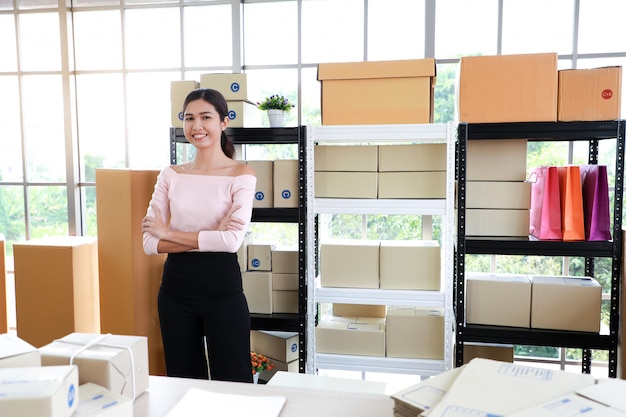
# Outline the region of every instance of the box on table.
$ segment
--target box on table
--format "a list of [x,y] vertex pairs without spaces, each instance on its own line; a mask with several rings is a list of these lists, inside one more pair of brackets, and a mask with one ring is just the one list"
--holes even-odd
[[473,209],[530,209],[530,203],[532,183],[524,181],[466,181],[466,208]]
[[386,337],[386,356],[398,358],[443,359],[444,355],[444,316],[443,309],[430,309],[411,307],[390,307],[387,311],[385,327]]
[[260,127],[261,125],[262,114],[254,102],[246,100],[227,100],[229,122],[227,126],[231,128],[252,127]]
[[245,162],[249,164],[254,168],[257,179],[255,197],[253,204],[254,208],[273,208],[273,161],[269,160],[250,160]]
[[380,288],[387,289],[420,290],[439,290],[441,286],[441,249],[437,241],[427,240],[408,241],[404,240],[382,240],[380,244]]
[[24,367],[0,369],[0,416],[21,416],[71,417],[76,409],[78,404],[79,387],[77,366],[66,366],[34,367]]
[[4,237],[1,233],[0,236],[0,334],[8,332],[8,313],[7,308],[6,285],[6,253]]
[[242,272],[242,281],[243,289],[248,305],[250,313],[272,314],[272,272],[267,272],[253,271],[251,272]]
[[335,198],[376,199],[378,196],[378,173],[374,172],[314,172],[314,178],[315,184],[314,189],[315,197],[324,198]]
[[446,195],[446,171],[440,171],[430,172],[425,171],[421,172],[382,172],[378,173],[378,199],[444,199]]
[[600,331],[602,291],[600,284],[594,279],[590,277],[554,276],[531,275],[532,288],[531,328],[591,332],[596,333]]
[[146,255],[143,249],[141,224],[153,192],[159,171],[154,170],[108,169],[96,169],[96,186],[98,245],[98,258],[100,285],[100,301],[101,333],[148,336],[150,375],[166,375],[165,360],[157,308],[157,301],[166,255]]
[[[410,60],[353,62],[347,63],[327,63],[318,65],[318,79],[321,83],[322,125],[394,124],[433,123],[434,91],[436,76],[436,67],[434,58]],[[376,101],[370,98],[376,96]]]
[[298,313],[299,309],[299,291],[295,290],[273,290],[272,299],[272,313]]
[[558,80],[557,53],[541,53],[539,54],[528,54],[485,56],[464,56],[460,61],[457,89],[457,120],[461,122],[476,123],[519,122],[552,122],[557,120],[557,102]]
[[321,244],[320,251],[320,263],[321,283],[322,287],[369,288],[379,288],[380,241],[368,240],[330,240]]
[[129,398],[116,393],[96,384],[90,383],[86,383],[79,386],[79,402],[74,416],[79,417],[133,417],[133,400]]
[[378,168],[378,153],[379,147],[371,145],[345,145],[341,146],[333,145],[314,145],[314,171],[319,172],[377,172]]
[[256,352],[264,355],[274,360],[280,361],[288,363],[299,358],[299,338],[298,333],[294,332],[268,331],[253,330],[250,335],[251,337],[251,349]]
[[506,237],[527,237],[529,234],[530,220],[530,210],[515,209],[511,210],[507,209],[466,209],[466,236],[483,236]]
[[275,245],[271,244],[251,243],[248,246],[248,271],[272,272],[272,251]]
[[531,281],[528,275],[522,274],[466,272],[466,298],[465,303],[467,324],[475,324],[505,326],[529,328],[531,313]]
[[375,305],[353,304],[332,303],[332,316],[349,317],[369,317],[384,318],[386,315],[387,305]]
[[463,363],[465,364],[476,358],[490,359],[499,361],[513,363],[514,359],[514,349],[513,345],[478,343],[464,343],[463,352]]
[[6,333],[4,334],[0,334],[0,368],[23,367],[32,367],[41,366],[41,358],[38,349],[20,338],[11,334]]
[[274,207],[285,208],[297,208],[299,204],[299,160],[291,159],[293,160],[274,160],[273,184],[274,194],[273,199]]
[[357,318],[341,318],[329,319],[326,317],[320,320],[315,330],[316,338],[316,351],[320,353],[328,353],[385,357],[385,319],[365,317]]
[[297,274],[299,271],[299,253],[297,248],[285,247],[286,246],[273,247],[271,254],[272,260],[272,272],[276,274]]
[[209,73],[200,75],[200,87],[218,90],[224,97],[227,101],[232,100],[248,100],[247,93],[247,74],[243,73]]
[[90,382],[104,387],[113,392],[132,399],[136,398],[148,388],[149,383],[148,338],[143,336],[134,336],[103,334],[72,333],[39,349],[43,366],[52,366],[67,365],[72,363],[78,366],[80,385]]
[[513,139],[511,140],[471,140],[467,142],[467,153],[466,176],[468,181],[526,181],[527,153],[527,139]]
[[171,81],[170,88],[171,116],[171,126],[182,128],[184,119],[183,110],[184,101],[189,93],[199,87],[200,85],[196,80],[177,80],[175,81]]
[[56,339],[74,331],[91,332],[100,332],[100,308],[98,264],[98,240],[94,237],[70,236],[60,236],[35,239],[14,244],[16,315],[18,336],[36,347],[40,347]]
[[391,145],[378,147],[378,172],[404,172],[427,171],[446,171],[447,165],[447,145],[442,143],[429,143],[425,144]]
[[559,80],[558,103],[558,121],[582,121],[613,120],[621,118],[621,83],[622,67],[618,66],[597,68],[562,70],[558,72]]

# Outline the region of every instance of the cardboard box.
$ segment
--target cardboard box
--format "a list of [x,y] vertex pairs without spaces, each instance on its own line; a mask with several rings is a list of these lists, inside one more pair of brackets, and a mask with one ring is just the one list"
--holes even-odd
[[272,272],[272,286],[273,290],[278,291],[299,291],[299,274],[292,274],[278,273]]
[[135,336],[102,334],[72,333],[39,349],[43,366],[56,366],[74,364],[78,367],[80,385],[90,382],[102,386],[115,393],[129,398],[134,399],[148,389],[149,383],[148,338],[143,336]]
[[376,199],[378,195],[378,173],[374,172],[315,172],[314,175],[315,186],[314,187],[315,197],[322,198],[353,198]]
[[274,247],[271,252],[272,262],[272,272],[276,274],[297,274],[299,271],[299,253],[297,248],[286,247]]
[[166,255],[146,255],[143,249],[141,224],[151,198],[159,171],[151,170],[108,169],[96,169],[96,187],[98,242],[98,258],[100,285],[100,303],[101,333],[148,336],[150,375],[166,375],[165,362],[157,308],[157,299]]
[[378,199],[444,199],[446,195],[446,171],[438,171],[436,172],[380,172],[378,175]]
[[6,284],[7,280],[6,269],[6,253],[4,237],[1,233],[0,236],[0,334],[8,332],[8,314],[7,307]]
[[255,352],[260,353],[274,360],[287,363],[299,359],[299,337],[297,332],[266,331],[252,330],[250,335],[251,337],[251,350]]
[[38,348],[73,331],[90,332],[100,332],[100,307],[98,265],[98,240],[94,237],[61,236],[36,239],[13,244],[14,256],[17,336]]
[[272,251],[274,247],[272,244],[250,243],[248,246],[248,271],[253,271],[272,272]]
[[321,244],[320,251],[320,270],[322,287],[368,288],[379,288],[380,242],[369,240],[331,240]]
[[347,320],[320,320],[315,330],[316,334],[316,351],[319,353],[327,353],[385,357],[385,328],[384,319],[363,317],[353,321]]
[[210,88],[220,91],[227,101],[239,101],[248,100],[247,81],[247,74],[243,73],[209,73],[200,75],[200,88]]
[[367,317],[386,318],[386,305],[375,305],[353,304],[332,303],[332,312],[333,316],[350,317]]
[[254,208],[273,208],[273,161],[264,160],[254,161],[245,161],[252,166],[256,172],[257,182],[256,186],[255,199],[253,203]]
[[398,358],[443,359],[444,355],[444,314],[443,309],[430,309],[411,307],[394,307],[387,310],[385,330],[386,334],[386,356]]
[[436,70],[435,59],[428,59],[339,63],[318,64],[318,79],[321,83],[321,93],[322,125],[329,125],[429,123],[433,122],[434,94]]
[[469,363],[473,358],[479,358],[495,360],[505,362],[513,363],[514,359],[514,349],[513,345],[509,345],[480,343],[464,343],[463,352],[463,364]]
[[133,417],[133,400],[113,392],[101,386],[91,383],[86,383],[79,386],[79,402],[74,417]]
[[32,367],[41,366],[41,358],[38,349],[27,342],[11,334],[0,334],[0,368],[25,367]]
[[598,333],[600,329],[602,293],[602,288],[596,280],[590,277],[550,276],[531,275],[532,288],[531,328],[544,329],[566,330]]
[[529,234],[530,220],[530,210],[489,209],[466,209],[466,236],[482,236],[505,237],[527,237]]
[[255,103],[245,100],[227,100],[229,122],[227,126],[231,128],[242,127],[261,127],[262,123],[262,113],[258,108]]
[[170,88],[171,118],[171,126],[182,128],[184,119],[183,114],[183,108],[184,102],[188,94],[199,87],[200,85],[196,80],[181,80],[179,81],[171,81]]
[[378,147],[378,172],[401,172],[405,171],[409,172],[422,171],[446,171],[447,165],[447,145],[443,143],[431,143],[425,144],[390,145]]
[[271,380],[277,372],[282,371],[284,372],[299,373],[299,361],[297,359],[287,363],[282,361],[272,360],[274,366],[272,370],[265,370],[260,373],[259,379],[266,382]]
[[513,139],[511,140],[470,140],[467,144],[467,152],[466,177],[468,181],[526,181],[527,153],[527,139]]
[[621,66],[599,68],[562,70],[558,72],[559,79],[558,102],[558,121],[580,121],[613,120],[621,118],[621,93],[622,89],[621,82],[622,70]]
[[317,172],[377,172],[378,168],[378,146],[368,145],[352,145],[348,146],[344,145],[314,145],[314,170]]
[[273,290],[272,299],[272,313],[291,313],[296,314],[299,310],[299,292],[296,290]]
[[475,209],[530,209],[530,203],[532,182],[523,181],[466,181],[466,208]]
[[467,324],[476,324],[530,328],[531,311],[531,280],[526,274],[490,273],[466,272],[466,298],[465,303]]
[[242,278],[243,290],[248,304],[250,314],[251,313],[272,314],[272,276],[271,272],[262,272],[256,271],[254,272],[242,272]]
[[418,290],[441,290],[441,249],[437,241],[429,240],[406,241],[402,240],[382,240],[380,247],[380,288],[387,289]]
[[71,417],[77,408],[79,391],[78,370],[76,366],[58,366],[53,367],[25,367],[1,369],[0,374],[0,416],[21,416]]
[[479,123],[518,122],[549,122],[557,120],[557,102],[558,80],[557,53],[541,53],[539,54],[528,54],[485,56],[466,56],[461,58],[460,63],[457,90],[457,118],[458,122]]
[[274,194],[273,199],[274,203],[274,207],[287,208],[297,208],[299,204],[299,160],[274,160],[273,182]]

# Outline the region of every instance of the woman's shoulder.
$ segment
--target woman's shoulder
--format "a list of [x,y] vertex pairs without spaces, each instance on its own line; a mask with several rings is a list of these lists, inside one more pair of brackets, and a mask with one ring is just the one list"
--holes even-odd
[[233,176],[239,176],[250,175],[256,177],[256,173],[252,165],[248,164],[244,162],[240,162],[236,168],[235,169],[235,175]]

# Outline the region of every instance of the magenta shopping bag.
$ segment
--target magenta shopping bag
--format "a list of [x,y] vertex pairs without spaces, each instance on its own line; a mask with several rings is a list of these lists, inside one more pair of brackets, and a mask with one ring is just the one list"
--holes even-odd
[[585,165],[580,167],[581,180],[583,197],[583,205],[585,232],[585,239],[589,241],[606,241],[611,240],[610,221],[610,213],[608,189],[608,180],[607,167],[604,165]]
[[531,186],[530,227],[529,231],[530,235],[542,240],[561,240],[562,236],[561,227],[561,210],[559,182],[557,167],[538,167],[533,170],[530,176]]

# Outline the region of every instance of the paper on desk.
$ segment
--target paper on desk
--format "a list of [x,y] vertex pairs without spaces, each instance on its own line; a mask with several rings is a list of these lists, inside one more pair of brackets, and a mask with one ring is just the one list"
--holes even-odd
[[197,388],[190,388],[183,397],[165,417],[205,417],[211,415],[216,415],[222,417],[246,417],[252,415],[256,417],[278,417],[287,398],[280,396],[248,396],[232,394],[225,394],[202,390]]

